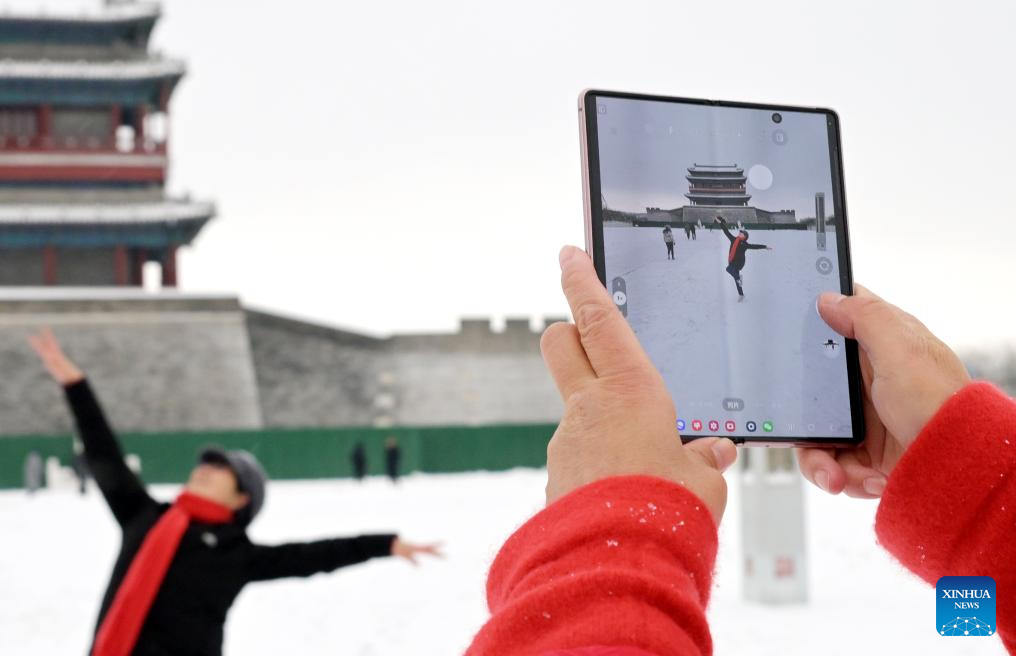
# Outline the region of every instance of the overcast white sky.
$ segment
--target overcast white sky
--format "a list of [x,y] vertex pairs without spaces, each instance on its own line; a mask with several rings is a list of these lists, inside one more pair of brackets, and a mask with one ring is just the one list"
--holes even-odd
[[[252,306],[377,333],[454,328],[459,316],[563,314],[556,259],[560,244],[583,242],[576,98],[584,86],[674,95],[829,106],[841,113],[855,278],[914,313],[954,346],[985,345],[1016,336],[1013,251],[1016,234],[1012,153],[1016,152],[1012,63],[1016,62],[1016,2],[824,2],[780,0],[577,2],[322,2],[318,0],[230,1],[168,0],[153,39],[156,49],[187,60],[191,69],[173,99],[171,189],[216,201],[221,213],[182,257],[182,287],[190,291],[236,291]],[[7,7],[97,8],[99,0],[7,0]]]

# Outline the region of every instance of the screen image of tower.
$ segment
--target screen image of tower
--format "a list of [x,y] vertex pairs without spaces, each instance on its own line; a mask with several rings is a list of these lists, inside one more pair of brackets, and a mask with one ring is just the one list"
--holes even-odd
[[777,124],[767,110],[601,97],[596,102],[606,284],[665,381],[677,407],[679,431],[689,436],[717,434],[750,437],[851,437],[852,432],[844,341],[819,318],[814,301],[822,291],[841,291],[837,239],[840,229],[835,201],[827,115],[817,112],[783,112]]

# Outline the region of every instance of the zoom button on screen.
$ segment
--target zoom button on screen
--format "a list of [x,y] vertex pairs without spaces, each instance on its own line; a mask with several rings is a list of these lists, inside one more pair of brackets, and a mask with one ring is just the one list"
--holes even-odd
[[625,278],[620,277],[615,277],[611,283],[611,294],[614,302],[621,312],[623,316],[627,317],[628,311],[628,301]]
[[737,398],[729,397],[723,399],[722,404],[723,411],[740,411],[744,409],[745,405],[743,399]]

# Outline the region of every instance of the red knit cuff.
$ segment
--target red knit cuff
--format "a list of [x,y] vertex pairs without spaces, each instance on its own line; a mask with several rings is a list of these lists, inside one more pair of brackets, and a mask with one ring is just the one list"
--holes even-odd
[[595,562],[601,567],[616,564],[624,566],[642,566],[649,560],[646,548],[654,555],[663,552],[676,556],[695,581],[699,599],[703,607],[707,604],[711,586],[711,575],[717,549],[717,527],[710,512],[703,502],[686,488],[674,482],[652,476],[623,476],[604,479],[584,486],[559,499],[533,517],[506,541],[492,566],[488,580],[488,602],[493,612],[520,585],[525,586],[527,578],[544,576],[547,569],[570,569],[582,563]]
[[494,562],[488,578],[487,595],[492,618],[477,635],[468,653],[473,656],[545,654],[556,650],[584,648],[593,645],[639,649],[652,654],[711,654],[711,638],[704,610],[709,597],[717,544],[716,526],[706,505],[684,487],[664,479],[642,476],[607,478],[583,487],[563,497],[533,517],[507,540]]
[[993,385],[982,381],[967,386],[947,400],[904,454],[890,476],[877,513],[876,530],[880,543],[907,567],[931,583],[949,573],[950,559],[968,527],[977,523],[977,515],[991,498],[1011,486],[1016,475],[1016,403]]

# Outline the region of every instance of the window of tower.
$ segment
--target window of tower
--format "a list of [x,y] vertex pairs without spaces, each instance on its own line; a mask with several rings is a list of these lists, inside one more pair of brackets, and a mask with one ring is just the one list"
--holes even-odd
[[27,146],[38,134],[38,118],[34,109],[12,108],[0,108],[0,145],[14,145]]

